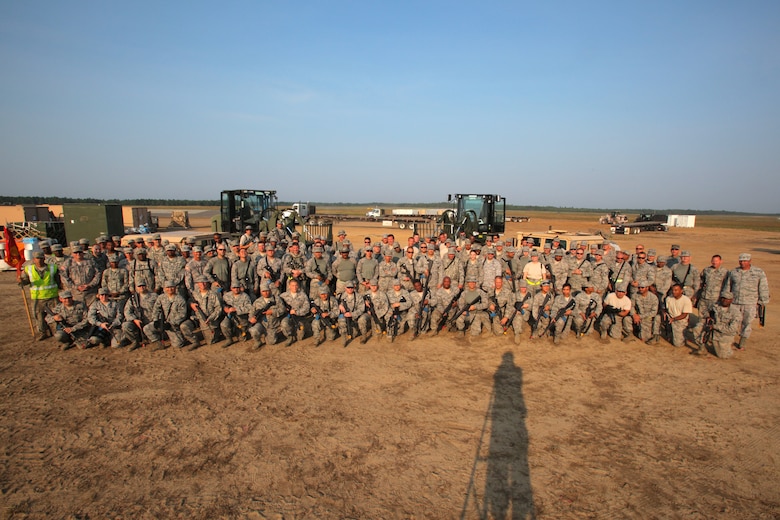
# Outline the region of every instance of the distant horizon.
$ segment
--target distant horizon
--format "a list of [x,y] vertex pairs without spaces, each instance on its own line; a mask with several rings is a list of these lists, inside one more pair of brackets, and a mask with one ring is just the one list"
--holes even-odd
[[[179,207],[190,206],[220,207],[220,199],[136,199],[132,198],[124,199],[90,197],[76,198],[52,196],[33,196],[27,195],[13,196],[1,195],[0,200],[0,205],[53,205],[89,203],[115,203],[126,205],[157,207],[175,206]],[[612,212],[625,213],[692,214],[763,216],[775,216],[780,217],[780,213],[749,212],[718,209],[665,208],[661,209],[651,208],[601,208],[537,205],[525,205],[511,204],[507,200],[507,211],[561,211],[567,213],[581,212],[608,213]],[[453,203],[446,201],[414,202],[380,202],[376,201],[362,202],[328,202],[309,200],[295,200],[289,201],[279,200],[277,204],[281,207],[287,207],[297,202],[304,202],[318,206],[329,206],[333,207],[346,206],[365,206],[366,208],[379,207],[386,209],[393,206],[406,208],[413,207],[451,207]],[[7,199],[27,198],[43,201],[50,199],[63,199],[59,202],[40,202],[34,203],[8,202]],[[136,203],[140,200],[150,201],[143,204]]]

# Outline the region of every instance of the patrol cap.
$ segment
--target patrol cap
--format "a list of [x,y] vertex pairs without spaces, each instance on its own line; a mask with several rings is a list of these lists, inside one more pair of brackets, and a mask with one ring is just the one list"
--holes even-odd
[[108,255],[108,259],[109,263],[115,263],[119,261],[119,256],[116,254],[110,254],[112,255]]
[[267,232],[263,231],[259,233],[259,238],[267,238],[268,235]]
[[370,283],[371,286],[378,286],[378,278],[372,278],[369,283]]
[[527,246],[523,246],[521,250],[521,252],[525,253],[526,252],[530,252],[530,248]]
[[164,250],[167,251],[176,251],[176,246],[172,244],[169,244],[165,246]]
[[539,253],[538,250],[534,249],[533,249],[530,254],[531,257],[539,257]]
[[106,243],[108,240],[109,239],[105,236],[100,236],[96,238],[96,242],[99,243]]
[[517,252],[514,246],[507,246],[505,249],[505,250],[507,253],[508,254]]
[[355,288],[355,285],[353,281],[347,281],[345,284],[345,288]]
[[554,253],[554,256],[564,256],[564,252],[563,250],[559,248],[560,249],[556,249]]
[[161,240],[161,235],[159,233],[152,235],[152,240]]
[[[182,246],[181,249],[182,252],[192,252],[192,248],[188,245],[187,246],[186,244]],[[167,251],[167,248],[166,249]]]
[[495,249],[491,248],[493,247],[489,247],[484,249],[486,254],[491,254],[495,255],[496,253]]
[[742,253],[741,255],[740,253],[738,260],[741,261],[750,261],[751,259],[751,255],[748,253]]
[[319,291],[319,294],[322,295],[327,295],[329,294],[329,290],[327,286],[322,286]]
[[209,279],[205,276],[201,276],[203,275],[199,276],[195,279],[196,284],[197,283],[206,283],[206,284],[210,283]]
[[400,243],[396,242],[395,242],[393,247],[395,248],[393,249],[397,249],[400,250],[401,248],[401,247]]
[[638,283],[638,288],[648,288],[650,284],[649,283],[645,281],[642,281]]
[[270,291],[271,289],[271,284],[268,280],[264,280],[260,285],[260,290],[263,291]]
[[79,245],[75,245],[71,247],[71,252],[74,253],[83,253],[83,249]]
[[604,254],[604,253],[603,249],[597,249],[594,254],[599,256],[603,256]]
[[33,254],[33,258],[36,259],[44,259],[45,257],[44,253],[40,251],[35,251]]
[[214,247],[210,245],[209,245],[204,248],[203,247],[203,252],[206,254],[210,253],[214,251]]
[[366,246],[364,249],[364,250],[367,254],[368,252],[373,253],[373,247],[371,246]]
[[241,286],[238,282],[234,282],[232,283],[231,284],[231,289],[236,288],[240,288]]
[[141,278],[137,283],[136,281],[135,286],[139,287],[141,286],[145,286],[147,285],[146,281]]
[[667,261],[667,257],[663,255],[656,257],[656,262],[657,264],[666,263]]
[[350,252],[350,248],[347,246],[342,246],[341,250],[339,251],[343,254],[344,253],[348,253]]
[[527,288],[528,286],[527,282],[525,279],[521,279],[516,282],[516,286],[518,289],[523,288]]
[[647,250],[647,256],[657,256],[657,253],[655,249],[651,249]]
[[676,244],[672,244],[670,249],[675,250],[675,249],[678,250],[680,249],[680,245]]
[[478,281],[476,277],[472,276],[468,276],[466,280],[467,283],[475,283]]
[[450,254],[454,255],[458,253],[457,252],[456,248],[452,247],[450,247],[447,253]]
[[552,283],[548,280],[543,280],[541,283],[542,286],[550,286],[551,284]]
[[117,242],[121,241],[121,237],[117,235],[113,235],[115,236],[112,236],[112,241]]
[[320,252],[320,253],[324,252],[324,249],[320,246],[315,246],[312,248],[312,252],[315,253]]
[[51,247],[51,242],[48,240],[41,240],[40,242],[40,246],[43,248],[47,247]]
[[147,249],[142,247],[141,248],[135,249],[135,255],[137,256],[142,255],[146,255],[147,253]]
[[691,255],[689,251],[687,250],[683,250],[680,255],[682,257],[690,257]]
[[627,288],[625,284],[620,284],[616,286],[615,291],[618,292],[627,292]]
[[89,241],[85,238],[82,238],[78,240],[78,243],[81,245],[89,245]]
[[63,299],[70,298],[74,297],[73,296],[71,292],[72,291],[66,290],[59,292],[59,297]]
[[346,231],[342,230],[340,230],[337,234],[337,236],[346,236]]
[[192,252],[201,252],[202,254],[203,250],[202,247],[198,246],[194,246],[192,249]]
[[252,226],[250,225],[246,225],[245,228],[245,230],[252,230]]
[[176,282],[172,280],[165,281],[164,288],[173,288],[177,287],[177,283]]
[[400,279],[396,278],[394,278],[392,284],[394,286],[400,286],[401,284],[401,283]]
[[733,300],[734,297],[732,292],[726,290],[721,293],[720,297],[723,299],[729,300]]
[[588,288],[594,288],[594,286],[591,282],[587,281],[581,284],[583,289]]
[[105,287],[101,287],[98,291],[98,295],[110,295],[110,293],[109,289]]
[[268,241],[272,243],[276,243],[278,242],[278,238],[274,235],[271,235]]
[[128,245],[133,245],[137,242],[133,239],[129,239],[127,242]]
[[52,250],[55,251],[61,251],[63,250],[63,246],[60,244],[53,244],[52,246]]

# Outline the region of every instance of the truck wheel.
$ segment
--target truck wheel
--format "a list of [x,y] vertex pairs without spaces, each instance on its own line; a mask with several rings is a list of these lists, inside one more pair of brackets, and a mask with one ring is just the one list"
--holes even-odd
[[408,227],[410,231],[414,231],[415,227],[415,223],[409,223]]
[[399,225],[399,229],[405,229],[406,227],[406,223],[404,222],[399,222],[398,227]]

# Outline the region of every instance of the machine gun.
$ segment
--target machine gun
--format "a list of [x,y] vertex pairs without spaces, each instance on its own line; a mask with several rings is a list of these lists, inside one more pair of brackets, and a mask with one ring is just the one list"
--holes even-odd
[[[398,335],[398,332],[401,318],[400,317],[400,307],[394,307],[391,318],[392,322],[392,326],[393,338]],[[399,301],[399,303],[405,303],[406,301],[405,297],[402,296]]]
[[458,311],[450,320],[450,329],[454,328],[458,318],[467,312],[471,306],[476,304],[481,301],[481,295],[477,295],[472,301],[468,302],[461,308]]
[[[426,281],[426,285],[423,289],[422,296],[416,312],[416,319],[414,335],[415,337],[420,334],[423,329],[423,314],[425,311],[426,306],[425,304],[426,298],[429,292],[427,281],[429,280],[429,277]],[[430,317],[430,311],[426,314],[429,319]]]
[[404,264],[400,264],[400,269],[404,271],[412,283],[414,283],[418,280],[413,272],[410,272],[409,268]]
[[340,306],[344,309],[343,316],[344,316],[347,332],[347,341],[352,339],[354,335],[353,325],[354,325],[352,316],[348,317],[345,314],[350,311],[348,307],[344,298],[343,293],[339,301]]
[[382,333],[386,333],[386,324],[380,319],[376,313],[374,306],[369,294],[365,294],[363,298],[364,298],[364,305],[376,326],[380,329]]
[[759,319],[759,325],[762,327],[766,326],[765,325],[766,305],[761,303],[757,303],[757,315]]
[[557,312],[555,316],[550,322],[545,330],[543,334],[546,334],[555,329],[555,325],[559,319],[564,318],[564,329],[568,320],[568,316],[566,316],[566,312],[573,308],[576,303],[575,299],[572,297],[568,303]]

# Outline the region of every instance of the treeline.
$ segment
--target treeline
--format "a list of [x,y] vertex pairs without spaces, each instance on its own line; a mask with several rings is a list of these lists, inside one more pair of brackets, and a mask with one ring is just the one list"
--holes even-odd
[[0,205],[49,205],[98,203],[107,204],[120,204],[126,206],[219,206],[219,200],[166,199],[110,199],[88,198],[77,198],[50,196],[0,196]]
[[[153,207],[158,206],[220,206],[220,200],[170,199],[115,199],[81,198],[34,196],[0,196],[0,205],[56,205],[76,203],[89,203],[120,204],[127,206]],[[775,216],[780,214],[773,214],[715,210],[624,208],[588,208],[545,206],[521,205],[507,204],[506,209],[512,211],[529,211],[571,213],[598,213],[605,214],[613,212],[628,214],[642,214],[646,213],[712,215]],[[332,207],[350,207],[361,206],[372,207],[441,208],[452,207],[453,203],[445,201],[437,202],[397,203],[375,202],[322,202],[310,201],[313,205]],[[279,207],[290,207],[295,201],[279,201]]]

